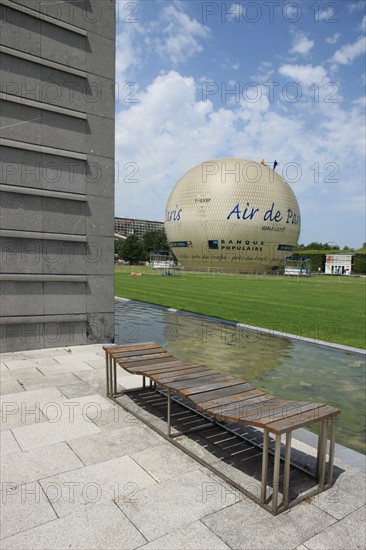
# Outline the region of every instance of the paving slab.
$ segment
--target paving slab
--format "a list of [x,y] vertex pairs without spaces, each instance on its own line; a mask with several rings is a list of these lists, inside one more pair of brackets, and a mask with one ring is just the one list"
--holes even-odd
[[310,550],[326,550],[330,549],[335,550],[361,550],[366,548],[366,507],[363,506],[347,516],[333,525],[332,525],[317,535],[311,538],[304,543],[306,548]]
[[35,379],[35,380],[44,378],[44,375],[35,367],[26,368],[18,369],[11,371],[8,368],[7,371],[1,371],[0,376],[1,381],[18,380],[21,384],[25,381],[31,379],[29,380]]
[[61,388],[66,385],[79,383],[81,381],[72,373],[63,373],[52,375],[46,376],[38,371],[38,376],[31,377],[31,376],[18,378],[19,380],[27,391],[46,388],[53,386],[57,388],[61,393],[67,397],[69,397]]
[[7,394],[0,397],[1,415],[0,430],[15,429],[42,423],[46,420],[44,416],[40,411],[40,407],[51,403],[55,403],[65,398],[57,388],[51,387],[51,388]]
[[237,496],[230,494],[224,502],[220,493],[214,494],[210,499],[206,498],[206,492],[215,482],[209,475],[197,469],[144,490],[138,493],[138,499],[136,503],[119,500],[118,504],[133,523],[149,541],[163,536],[174,530],[184,526],[213,512],[231,505],[237,500]]
[[[157,446],[161,447],[162,443],[152,432],[147,430],[139,424],[131,425],[126,424],[122,427],[114,430],[102,432],[94,435],[73,440],[69,442],[70,446],[86,465],[89,465],[126,455],[131,455],[134,460],[155,478],[150,469],[136,459],[134,453],[147,449],[152,449]],[[161,457],[163,450],[156,452],[156,456]]]
[[310,504],[306,503],[293,508],[277,516],[273,516],[253,502],[246,499],[239,503],[206,517],[201,521],[227,544],[233,548],[247,549],[290,550],[303,543],[315,533],[319,533],[337,521],[334,518]]
[[41,454],[38,448],[25,452],[19,451],[19,445],[16,453],[1,455],[0,463],[1,467],[1,479],[3,483],[13,482],[19,485],[32,482],[50,476],[84,467],[84,463],[76,455],[72,450],[64,441],[57,444],[43,447]]
[[142,376],[135,375],[131,374],[126,375],[121,375],[117,376],[118,382],[123,388],[128,389],[137,388],[142,387]]
[[139,452],[135,452],[130,456],[156,479],[160,482],[165,481],[172,478],[176,479],[183,473],[185,473],[191,470],[196,470],[198,465],[196,461],[172,445],[161,437],[164,447],[160,446],[153,448],[150,446],[146,449]]
[[1,403],[1,414],[0,431],[14,429],[20,427],[28,426],[45,422],[47,420],[37,406],[29,404],[22,405],[20,404],[15,404],[11,401]]
[[105,359],[96,354],[92,355],[94,356],[84,355],[82,357],[83,361],[94,368],[95,369],[105,369],[106,363],[105,364]]
[[56,366],[57,364],[56,360],[51,357],[42,357],[44,358],[34,359],[25,358],[23,359],[14,359],[4,360],[5,363],[9,370],[14,371],[14,370],[35,368],[48,366],[49,367]]
[[73,376],[73,380],[69,383],[65,382],[65,383],[57,386],[60,391],[69,399],[85,396],[91,395],[97,393],[104,393],[103,390],[104,389],[102,383],[98,383],[90,384],[79,379],[75,375],[70,373],[70,376]]
[[16,405],[22,405],[20,404],[29,405],[36,404],[40,406],[45,405],[52,402],[56,402],[66,398],[61,393],[57,388],[53,387],[48,387],[50,388],[42,389],[32,390],[21,393],[22,394],[16,393],[8,394],[5,396],[0,397],[0,404],[7,403],[13,403]]
[[24,358],[39,359],[37,358],[49,357],[66,356],[69,348],[61,347],[59,348],[46,348],[31,350],[22,351],[21,354]]
[[105,357],[105,353],[103,349],[103,344],[91,344],[87,345],[79,345],[66,348],[64,348],[64,351],[66,351],[70,354],[90,355],[93,353],[97,355],[102,355],[100,356]]
[[[366,473],[356,468],[347,467],[347,465],[343,464],[345,471],[341,473],[331,488],[316,496],[311,499],[313,504],[337,519],[341,519],[348,515],[359,508],[366,503]],[[337,462],[338,466],[342,463]]]
[[77,416],[71,423],[68,418],[62,417],[56,422],[47,421],[32,425],[13,428],[13,433],[20,446],[24,451],[47,446],[63,441],[69,441],[73,439],[94,434],[100,431],[98,427],[90,420],[81,416]]
[[126,517],[113,501],[109,501],[77,507],[72,514],[34,528],[3,540],[2,545],[2,550],[45,550],[86,549],[90,550],[111,549],[118,549],[132,550],[143,545],[147,541]]
[[[113,430],[127,426],[137,426],[146,427],[146,425],[142,423],[135,417],[124,409],[115,404],[111,400],[112,408],[103,410],[101,415],[97,418],[93,418],[93,422],[103,431]],[[154,435],[159,438],[160,436],[151,430]]]
[[16,393],[23,392],[25,391],[22,385],[16,380],[10,380],[6,381],[1,381],[0,388],[0,395],[4,395]]
[[[10,430],[2,430],[0,433],[0,441],[1,457],[4,457],[9,454],[18,452],[21,450],[14,436]],[[0,469],[0,475],[2,473]],[[1,476],[2,479],[2,474]]]
[[98,394],[90,394],[92,395],[83,396],[71,399],[64,398],[64,399],[40,405],[40,410],[47,419],[52,422],[57,423],[59,419],[67,418],[71,423],[75,418],[81,416],[87,420],[91,420],[102,417],[103,410],[108,410],[114,407],[113,403],[106,398]]
[[118,502],[128,502],[134,505],[138,504],[142,491],[152,485],[157,485],[156,481],[127,455],[119,458],[114,459],[43,479],[40,483],[59,516],[64,516],[74,511],[75,507],[82,504],[92,504],[112,499]]
[[[32,483],[19,486],[13,483],[3,483],[1,494],[1,508],[0,512],[1,518],[1,533],[0,537],[4,538],[9,536],[53,520],[57,517],[50,503],[46,497],[39,483]],[[2,542],[1,547],[3,548]]]
[[230,547],[227,545],[200,521],[195,521],[166,535],[140,547],[141,550],[209,550],[230,550]]
[[53,365],[42,366],[38,368],[44,375],[48,375],[60,374],[68,372],[93,371],[94,369],[89,365],[77,357],[73,357],[69,360],[61,363],[58,362]]
[[[337,458],[336,465],[342,470],[333,488],[275,517],[233,489],[153,431],[127,411],[105,397],[104,353],[101,345],[95,345],[3,354],[1,372],[3,381],[22,385],[26,391],[18,392],[18,385],[7,384],[10,392],[2,397],[1,437],[5,495],[8,502],[4,517],[2,548],[30,549],[101,548],[201,549],[206,548],[269,549],[364,548],[364,473]],[[192,439],[182,436],[179,441],[215,466],[221,465],[228,472],[230,467]],[[141,377],[136,377],[118,369],[118,382],[128,388],[141,386]],[[165,422],[142,409],[141,416],[165,431]],[[317,452],[306,442],[298,442],[295,437],[293,446],[311,455]],[[118,400],[135,413],[139,408],[127,395]],[[36,403],[46,412],[48,420],[40,411]],[[13,366],[12,371],[7,367],[5,360]],[[46,375],[40,369],[50,370]]]

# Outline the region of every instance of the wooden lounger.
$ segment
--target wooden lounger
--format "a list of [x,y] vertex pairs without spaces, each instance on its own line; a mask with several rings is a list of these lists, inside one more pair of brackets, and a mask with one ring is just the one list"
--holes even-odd
[[[156,386],[165,390],[167,394],[167,438],[174,438],[177,434],[171,434],[171,399],[173,394],[183,397],[205,416],[215,420],[253,426],[263,430],[263,448],[260,504],[275,514],[289,507],[289,489],[291,454],[291,438],[293,430],[315,423],[320,423],[318,442],[316,474],[318,485],[312,494],[316,494],[330,487],[333,482],[333,471],[336,419],[340,409],[327,405],[302,401],[283,400],[267,394],[239,378],[222,374],[204,365],[179,360],[159,345],[152,342],[122,346],[103,346],[106,353],[106,371],[107,395],[113,399],[122,394],[117,394],[117,364],[129,373],[142,375],[144,389],[146,385],[146,377]],[[270,509],[267,505],[267,490],[269,439],[270,432],[275,438],[272,503]],[[281,506],[278,505],[278,499],[281,453],[281,437],[284,433],[286,438],[284,462],[283,497]],[[329,420],[331,425],[328,466],[327,473],[327,434]]]

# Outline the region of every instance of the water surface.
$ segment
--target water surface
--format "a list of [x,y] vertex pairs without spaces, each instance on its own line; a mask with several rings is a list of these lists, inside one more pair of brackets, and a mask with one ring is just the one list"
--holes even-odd
[[366,455],[365,404],[365,356],[360,354],[248,330],[241,327],[231,326],[219,320],[213,321],[180,312],[172,312],[137,301],[116,302],[116,344],[124,344],[148,341],[154,341],[163,346],[180,359],[203,363],[222,372],[241,377],[259,388],[280,398],[327,403],[342,408],[342,414],[338,417],[337,442]]

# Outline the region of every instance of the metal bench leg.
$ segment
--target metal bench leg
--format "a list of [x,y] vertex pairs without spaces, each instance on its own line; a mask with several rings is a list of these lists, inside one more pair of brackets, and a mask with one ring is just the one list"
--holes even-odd
[[273,484],[272,507],[272,514],[276,514],[278,506],[278,499],[279,483],[280,461],[281,439],[281,435],[276,433],[275,446],[274,471],[273,476]]
[[109,362],[109,356],[107,352],[105,357],[106,361],[106,394],[109,398],[110,394],[110,381]]
[[331,419],[332,424],[331,429],[331,435],[330,442],[329,455],[328,476],[327,482],[331,485],[333,484],[333,472],[334,458],[335,440],[336,428],[337,416],[334,415]]
[[260,499],[261,505],[265,503],[267,496],[267,487],[268,465],[268,458],[269,438],[269,434],[268,430],[264,430],[263,437],[263,446],[262,467],[261,490],[261,501]]
[[318,447],[319,448],[317,460],[317,466],[318,478],[319,484],[318,485],[321,492],[324,489],[325,477],[326,453],[327,435],[328,420],[326,419],[321,422],[321,426],[319,438],[320,440]]
[[172,390],[168,389],[167,396],[167,434],[169,438],[171,435],[171,391]]
[[285,463],[284,471],[283,492],[283,505],[285,509],[288,507],[289,499],[289,486],[290,474],[291,448],[292,432],[287,432],[286,435],[286,440]]
[[116,395],[117,393],[117,368],[116,361],[114,358],[113,363],[113,383],[112,387],[113,395]]

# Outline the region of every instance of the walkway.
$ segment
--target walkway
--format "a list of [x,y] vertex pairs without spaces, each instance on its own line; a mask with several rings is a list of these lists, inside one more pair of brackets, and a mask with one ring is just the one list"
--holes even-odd
[[[278,516],[273,516],[217,478],[203,467],[105,397],[105,364],[102,346],[91,346],[21,352],[1,355],[2,405],[1,434],[2,519],[1,524],[1,549],[104,549],[108,548],[179,549],[322,549],[365,548],[365,473],[336,459],[334,464],[343,470],[332,489]],[[130,388],[140,384],[140,379],[121,370],[118,381],[122,387]],[[219,460],[199,446],[198,451],[214,464]],[[297,441],[298,449],[315,454],[315,450]]]

